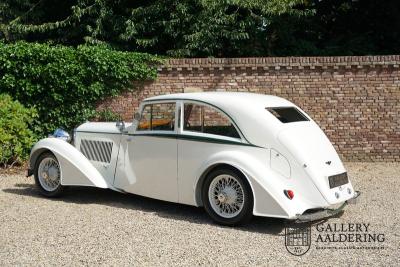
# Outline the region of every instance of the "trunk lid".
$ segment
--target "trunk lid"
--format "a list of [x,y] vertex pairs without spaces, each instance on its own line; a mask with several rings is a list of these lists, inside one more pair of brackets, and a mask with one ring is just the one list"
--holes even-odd
[[[335,149],[323,131],[312,121],[291,123],[278,133],[278,140],[289,152],[301,166],[303,166],[305,171],[312,180],[326,200],[331,204],[345,201],[353,196],[353,189],[351,186],[350,182],[344,185],[333,188],[330,188],[329,181],[329,176],[340,174],[346,172],[346,171]],[[298,179],[302,177],[293,177],[293,179]],[[351,192],[350,194],[348,188],[350,188]],[[338,198],[336,192],[338,192],[339,196]]]

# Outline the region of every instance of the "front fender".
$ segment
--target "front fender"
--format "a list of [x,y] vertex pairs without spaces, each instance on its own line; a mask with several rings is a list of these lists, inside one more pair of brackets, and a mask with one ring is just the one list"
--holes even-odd
[[36,161],[40,154],[46,151],[51,151],[55,156],[59,162],[61,173],[61,185],[92,186],[102,188],[109,188],[109,187],[104,178],[85,156],[72,145],[60,139],[54,138],[45,138],[35,144],[31,151],[29,163],[30,174],[35,167]]

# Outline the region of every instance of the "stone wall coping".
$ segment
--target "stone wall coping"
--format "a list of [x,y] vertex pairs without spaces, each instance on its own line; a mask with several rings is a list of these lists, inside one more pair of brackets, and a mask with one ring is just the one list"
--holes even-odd
[[159,67],[159,71],[165,69],[169,70],[176,69],[180,70],[185,69],[190,69],[188,70],[199,68],[222,69],[227,68],[231,69],[242,68],[277,68],[281,67],[286,68],[290,68],[319,67],[362,67],[389,66],[396,68],[400,67],[400,55],[380,55],[376,56],[346,56],[324,57],[260,57],[238,58],[197,58],[167,59],[164,65]]

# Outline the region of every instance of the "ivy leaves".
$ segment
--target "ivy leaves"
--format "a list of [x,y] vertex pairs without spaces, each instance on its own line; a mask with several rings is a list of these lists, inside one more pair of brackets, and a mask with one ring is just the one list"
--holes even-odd
[[59,127],[71,129],[82,122],[95,115],[95,109],[96,103],[107,96],[116,95],[124,89],[135,89],[130,87],[133,80],[155,79],[157,72],[155,66],[161,62],[159,58],[146,54],[116,51],[102,46],[80,46],[76,48],[57,45],[37,44],[22,42],[12,44],[0,43],[0,93],[8,93],[28,107],[35,107],[39,115],[35,122],[35,129],[40,135],[45,135]]

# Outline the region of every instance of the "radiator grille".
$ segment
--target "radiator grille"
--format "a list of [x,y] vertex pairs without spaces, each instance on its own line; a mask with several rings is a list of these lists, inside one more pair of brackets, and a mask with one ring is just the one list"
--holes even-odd
[[83,155],[85,155],[89,160],[101,162],[110,163],[113,144],[112,142],[100,141],[96,141],[92,140],[82,139],[80,145],[80,149]]

